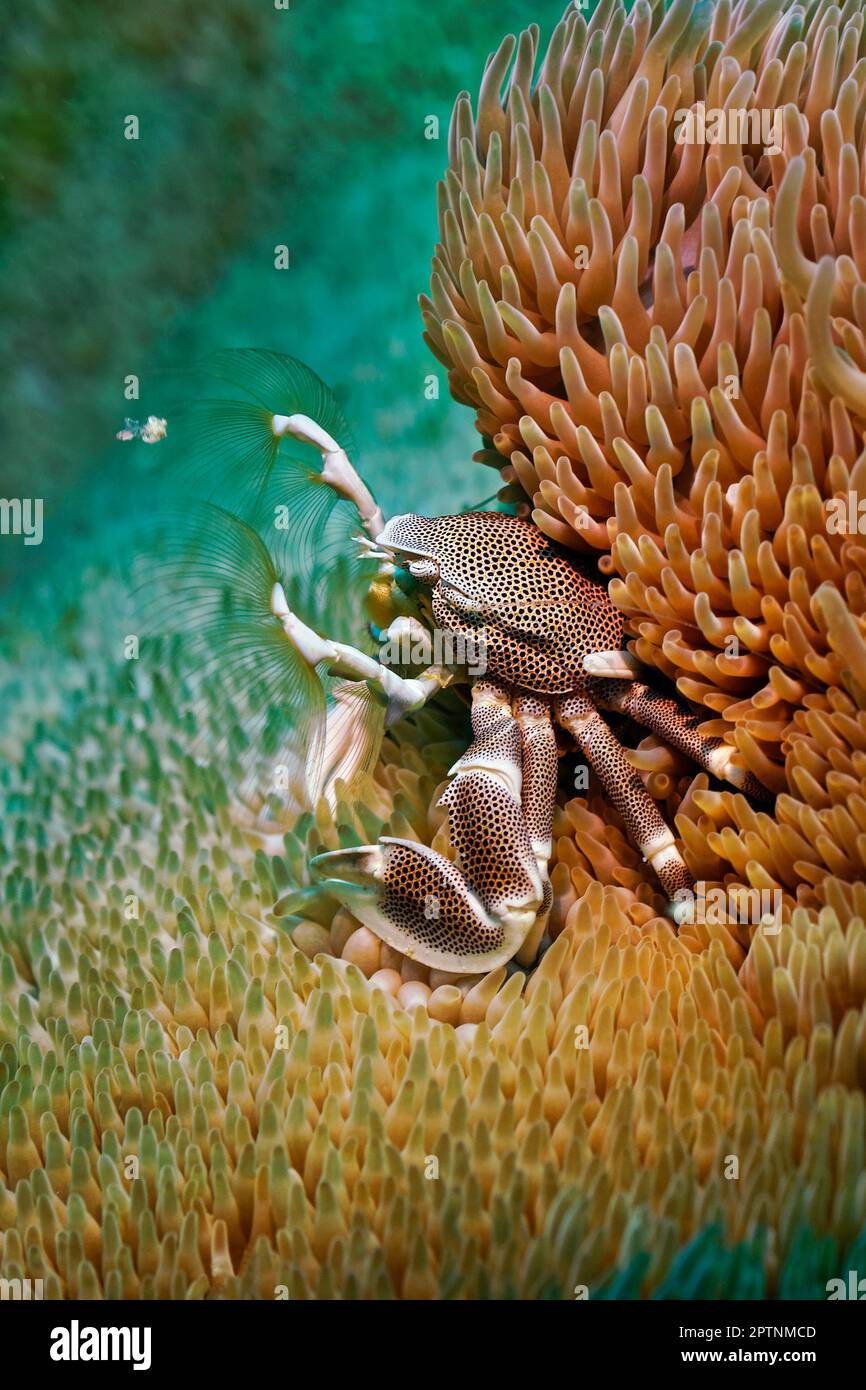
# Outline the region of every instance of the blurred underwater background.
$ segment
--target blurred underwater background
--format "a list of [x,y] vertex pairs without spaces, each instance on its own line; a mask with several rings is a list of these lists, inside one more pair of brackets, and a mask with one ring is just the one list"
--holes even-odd
[[[437,368],[422,340],[417,294],[427,288],[436,226],[436,184],[447,160],[447,127],[454,94],[474,80],[480,56],[494,47],[503,28],[520,21],[521,4],[468,8],[451,0],[432,9],[411,3],[324,5],[295,0],[286,11],[244,0],[209,6],[186,0],[112,9],[86,0],[72,10],[55,3],[12,2],[3,15],[0,216],[2,360],[2,493],[16,497],[39,481],[47,531],[43,548],[0,545],[0,593],[18,578],[44,583],[55,560],[64,576],[64,607],[77,564],[128,556],[135,519],[151,506],[155,486],[172,493],[159,447],[116,442],[125,417],[165,416],[178,395],[172,376],[220,347],[261,347],[289,353],[309,363],[338,393],[359,444],[357,464],[388,514],[412,499],[433,513],[480,500],[486,476],[466,466],[479,443],[469,411],[450,400],[443,377],[438,401],[425,397],[425,377]],[[124,398],[127,375],[139,377],[140,399]],[[138,140],[124,138],[126,116],[139,117]],[[289,269],[274,268],[277,246],[288,247]],[[424,137],[431,114],[441,123],[438,140]],[[552,22],[558,7],[547,3],[536,18]]]

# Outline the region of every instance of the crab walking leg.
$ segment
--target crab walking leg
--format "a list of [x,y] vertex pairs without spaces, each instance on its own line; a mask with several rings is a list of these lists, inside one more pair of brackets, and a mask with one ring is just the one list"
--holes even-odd
[[356,506],[365,529],[373,542],[385,527],[384,515],[367,487],[350,462],[345,452],[333,437],[312,419],[304,414],[274,415],[272,423],[273,432],[278,437],[290,436],[313,446],[321,453],[323,464],[321,480],[341,496],[351,501]]
[[761,800],[771,799],[767,791],[753,774],[733,761],[734,749],[720,738],[706,738],[697,730],[702,717],[694,713],[681,701],[664,695],[641,682],[591,680],[587,685],[592,697],[605,708],[626,715],[715,776],[732,784],[748,795]]
[[451,681],[454,673],[444,666],[431,666],[412,679],[404,678],[372,657],[349,645],[321,637],[306,625],[289,608],[283,588],[277,582],[271,594],[271,611],[280,622],[286,635],[303,660],[312,668],[325,662],[330,673],[351,680],[366,681],[381,690],[387,702],[385,727],[389,727],[409,712],[420,708],[433,694]]
[[519,964],[529,964],[536,957],[553,901],[548,867],[552,851],[552,824],[558,772],[558,752],[550,704],[537,696],[527,693],[517,693],[512,700],[512,709],[520,731],[522,747],[522,808],[543,889],[543,898],[533,926],[518,956]]
[[588,696],[576,694],[561,698],[556,705],[556,715],[562,725],[571,734],[597,774],[612,804],[622,817],[631,838],[654,870],[668,898],[673,901],[680,890],[693,888],[694,881],[676,846],[674,837],[637,773],[628,762],[624,751]]
[[[508,688],[496,682],[480,678],[472,687],[472,711],[473,743],[450,770],[454,779],[439,801],[449,809],[451,837],[467,882],[493,917],[506,923],[521,936],[521,953],[534,929],[544,897],[544,883],[524,811],[524,741],[519,723],[514,714]],[[544,823],[539,821],[540,835],[544,835]]]

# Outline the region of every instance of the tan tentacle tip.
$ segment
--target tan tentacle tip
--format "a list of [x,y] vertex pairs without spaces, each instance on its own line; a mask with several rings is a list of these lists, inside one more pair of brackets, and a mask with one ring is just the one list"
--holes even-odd
[[600,652],[586,655],[583,660],[583,669],[586,674],[593,676],[628,679],[635,679],[640,673],[640,664],[630,652],[624,650]]
[[735,750],[727,745],[723,745],[709,752],[707,760],[709,770],[717,777],[728,782],[747,795],[759,800],[772,801],[774,795],[756,778],[753,773],[735,761]]
[[731,507],[736,506],[739,499],[740,486],[745,479],[741,478],[730,484],[725,491],[725,499]]

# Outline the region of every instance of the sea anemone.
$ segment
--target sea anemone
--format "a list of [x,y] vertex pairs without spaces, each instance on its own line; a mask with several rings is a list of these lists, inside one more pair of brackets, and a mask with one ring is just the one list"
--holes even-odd
[[[215,767],[201,767],[183,751],[185,675],[174,667],[162,687],[91,657],[84,689],[46,655],[45,671],[15,703],[6,753],[22,750],[3,782],[4,861],[0,1023],[0,1275],[41,1281],[44,1297],[432,1298],[820,1294],[827,1279],[856,1260],[866,1209],[863,1179],[866,927],[840,909],[796,910],[775,938],[758,934],[748,953],[725,925],[684,928],[679,938],[634,894],[643,878],[622,850],[631,888],[596,881],[617,871],[602,862],[603,822],[580,800],[560,809],[559,840],[572,845],[571,894],[559,935],[530,977],[501,971],[469,986],[383,979],[381,962],[334,959],[349,922],[283,929],[273,909],[300,871],[309,826],[284,837],[280,853],[263,854]],[[445,729],[429,714],[386,751],[378,775],[387,823],[423,832],[431,747]],[[318,844],[336,833],[321,811]],[[94,612],[116,599],[95,593]]]
[[[440,189],[440,242],[422,307],[429,345],[447,368],[454,397],[471,404],[487,446],[479,457],[501,469],[509,497],[520,496],[543,532],[572,547],[602,553],[612,575],[611,596],[628,616],[634,653],[708,713],[706,732],[728,737],[754,774],[775,793],[787,790],[786,759],[795,715],[828,687],[846,684],[845,668],[862,649],[864,552],[857,538],[828,528],[827,500],[859,492],[866,396],[862,277],[866,276],[866,202],[863,197],[863,14],[861,5],[727,4],[624,5],[602,0],[590,18],[570,5],[536,71],[538,28],[506,39],[487,63],[475,112],[465,92],[456,102],[450,135],[450,166]],[[704,140],[697,123],[714,110],[724,114],[719,141]],[[756,138],[762,114],[775,118],[769,147]],[[843,655],[834,639],[851,633],[857,640]]]

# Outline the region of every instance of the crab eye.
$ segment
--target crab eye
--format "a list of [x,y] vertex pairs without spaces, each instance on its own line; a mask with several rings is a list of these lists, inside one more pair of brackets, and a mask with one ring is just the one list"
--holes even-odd
[[436,583],[439,578],[439,567],[437,562],[431,559],[421,559],[412,561],[408,565],[409,573],[418,580],[425,583]]

